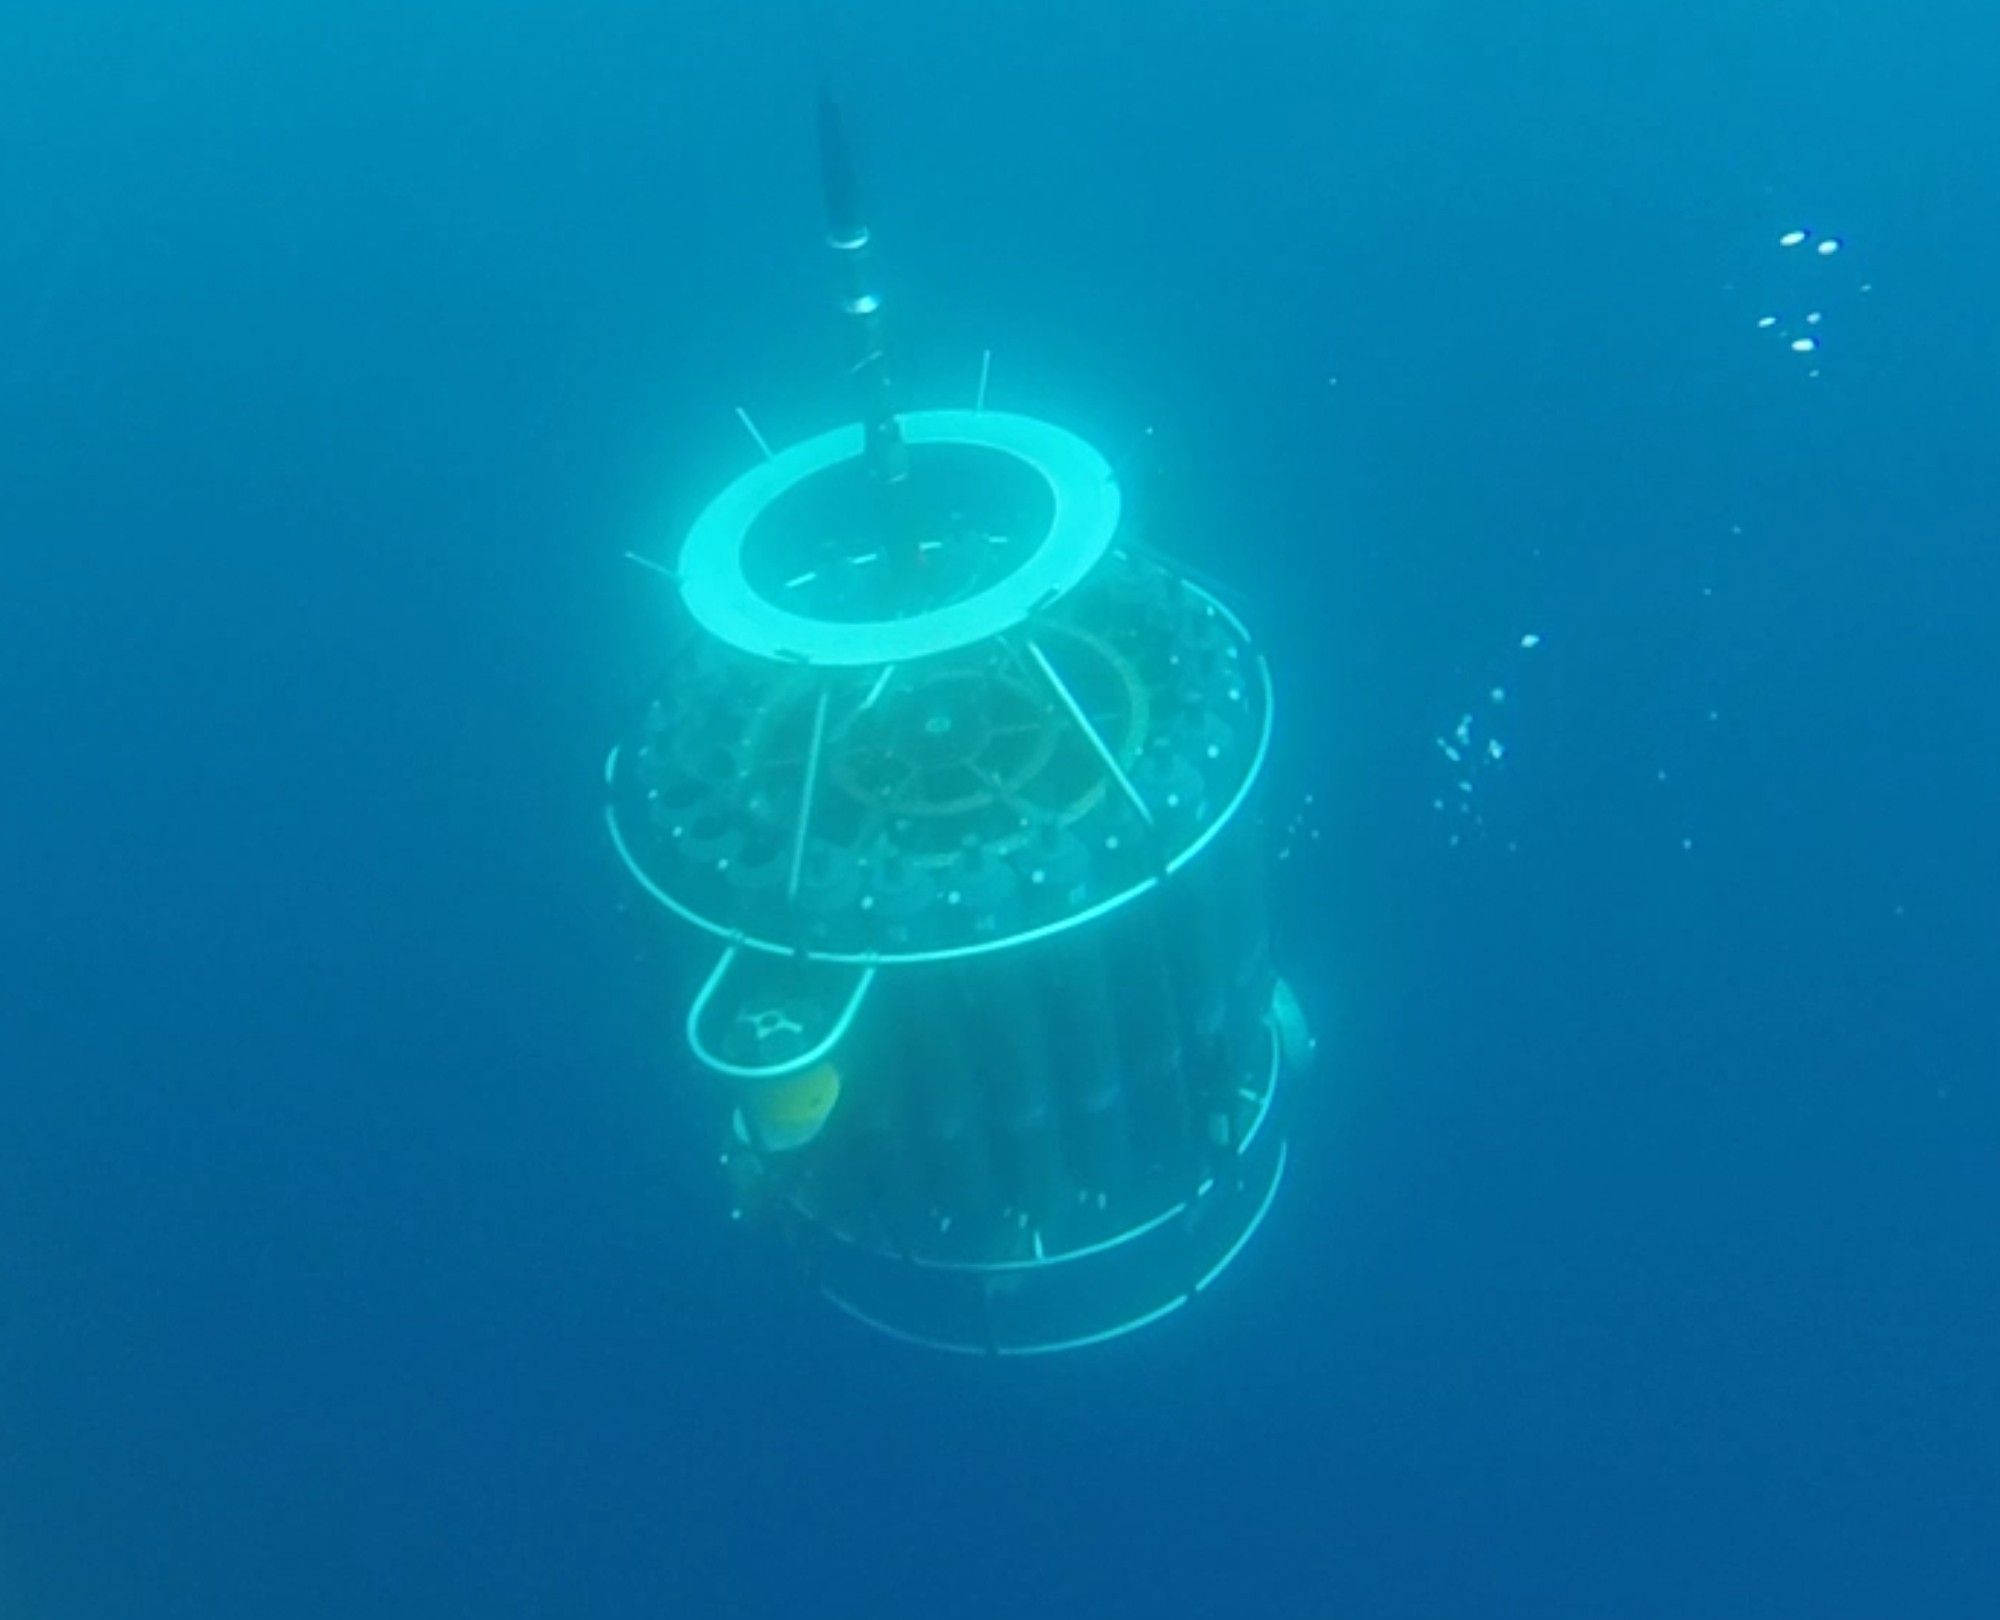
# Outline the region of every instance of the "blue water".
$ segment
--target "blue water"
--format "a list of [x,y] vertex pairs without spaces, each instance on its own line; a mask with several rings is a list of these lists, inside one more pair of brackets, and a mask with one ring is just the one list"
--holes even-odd
[[[1985,1616],[2000,1608],[2000,1240],[1996,902],[2000,170],[1992,8],[1960,3],[1092,3],[146,5],[26,2],[0,22],[0,725],[6,976],[0,998],[0,1615],[32,1620],[358,1616]],[[814,1307],[775,1257],[729,1227],[676,1031],[689,964],[643,940],[597,825],[598,764],[651,671],[670,603],[621,550],[660,549],[747,453],[732,406],[791,438],[843,410],[815,195],[811,94],[823,56],[858,124],[913,395],[962,401],[991,346],[994,402],[1059,417],[1116,455],[1160,545],[1241,586],[1281,681],[1274,823],[1301,817],[1286,895],[1285,962],[1324,1033],[1281,1204],[1209,1308],[1092,1356],[1001,1367],[921,1358]],[[1462,714],[1504,748],[1463,794],[1442,752]]]

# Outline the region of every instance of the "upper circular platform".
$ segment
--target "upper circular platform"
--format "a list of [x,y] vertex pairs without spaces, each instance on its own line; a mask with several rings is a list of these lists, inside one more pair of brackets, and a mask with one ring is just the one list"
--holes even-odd
[[1117,530],[1121,495],[1105,458],[1082,438],[1040,419],[989,410],[946,409],[903,413],[898,419],[907,445],[998,455],[1027,468],[1047,486],[1051,512],[1045,533],[1010,570],[975,593],[903,616],[840,620],[798,611],[757,586],[746,553],[753,530],[772,508],[811,481],[864,455],[864,428],[853,423],[786,448],[744,471],[699,516],[682,547],[678,567],[681,595],[694,620],[719,640],[761,658],[819,666],[860,667],[893,664],[970,646],[1011,629],[1077,586],[1107,551]]

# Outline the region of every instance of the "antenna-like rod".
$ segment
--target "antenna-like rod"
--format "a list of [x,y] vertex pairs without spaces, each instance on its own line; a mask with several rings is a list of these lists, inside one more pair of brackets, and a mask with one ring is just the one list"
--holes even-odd
[[870,240],[843,118],[829,86],[822,83],[819,100],[819,145],[829,244],[842,263],[842,311],[851,335],[852,365],[865,436],[865,462],[879,495],[882,544],[904,596],[915,597],[924,560],[911,519],[909,492],[909,454],[895,410],[882,300],[874,281],[869,252]]
[[869,234],[862,216],[858,186],[841,112],[829,86],[822,83],[819,102],[819,134],[823,192],[828,222],[829,242],[838,250],[859,250],[866,246]]

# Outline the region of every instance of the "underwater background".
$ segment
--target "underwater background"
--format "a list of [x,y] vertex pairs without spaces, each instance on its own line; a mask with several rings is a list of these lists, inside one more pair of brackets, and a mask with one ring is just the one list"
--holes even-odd
[[[2000,12],[1960,3],[1040,0],[412,5],[13,3],[0,21],[0,741],[6,968],[0,995],[0,1617],[357,1616],[1980,1616],[2000,1612],[2000,1041],[1996,264],[2000,266]],[[634,913],[598,821],[601,761],[656,665],[670,594],[620,552],[661,554],[749,453],[733,406],[782,441],[845,412],[811,140],[823,67],[856,124],[912,400],[964,403],[990,346],[994,403],[1059,419],[1111,454],[1150,541],[1236,587],[1279,679],[1279,753],[1265,808],[1286,858],[1281,960],[1322,1035],[1273,1219],[1202,1308],[1090,1354],[1003,1365],[922,1356],[818,1306],[766,1244],[731,1227],[678,1023],[697,961]]]

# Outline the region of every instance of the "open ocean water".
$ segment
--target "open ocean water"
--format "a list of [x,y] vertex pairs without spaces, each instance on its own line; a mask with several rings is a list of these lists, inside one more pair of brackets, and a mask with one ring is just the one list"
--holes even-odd
[[[0,1618],[13,1620],[306,1620],[310,1617],[1522,1617],[1927,1620],[2000,1614],[2000,736],[2000,13],[1967,0],[1563,1],[1048,0],[428,5],[13,0],[0,18],[0,948]],[[671,593],[620,553],[660,552],[749,453],[732,407],[789,441],[846,411],[811,142],[822,67],[856,125],[912,399],[963,404],[990,347],[994,403],[1062,420],[1111,454],[1152,543],[1237,587],[1279,679],[1279,742],[1266,811],[1287,853],[1280,952],[1323,1037],[1273,1218],[1202,1308],[1090,1354],[1008,1365],[921,1355],[841,1320],[729,1221],[679,1026],[695,961],[645,951],[598,817],[601,760],[655,667]]]

